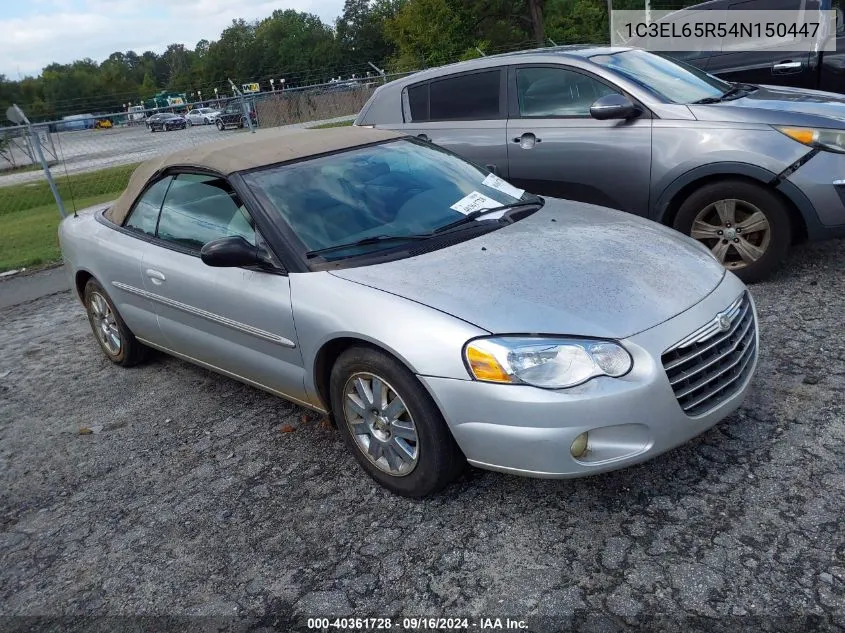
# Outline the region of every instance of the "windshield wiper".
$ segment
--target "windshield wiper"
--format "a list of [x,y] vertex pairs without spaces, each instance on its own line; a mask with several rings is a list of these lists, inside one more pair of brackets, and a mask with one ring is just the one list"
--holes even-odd
[[758,89],[757,87],[749,84],[736,84],[721,95],[717,97],[708,97],[692,102],[695,104],[711,104],[743,97]]
[[432,234],[440,234],[461,226],[468,224],[485,215],[504,210],[528,206],[543,205],[545,201],[539,197],[535,200],[527,201],[520,201],[491,208],[479,209],[471,212],[464,217],[453,222],[440,227],[434,230]]
[[394,241],[412,241],[425,240],[473,222],[478,218],[494,212],[515,208],[538,205],[543,206],[544,200],[538,196],[536,200],[528,201],[521,201],[492,208],[479,209],[470,213],[456,221],[437,228],[433,232],[426,233],[399,235],[379,235],[366,237],[356,241],[308,251],[304,255],[309,259],[322,255],[322,254],[355,247]]
[[389,235],[379,235],[367,237],[361,239],[353,242],[335,245],[323,248],[307,251],[305,254],[306,258],[313,258],[325,253],[361,246],[396,241],[411,241],[427,239],[433,235],[429,233],[427,234]]

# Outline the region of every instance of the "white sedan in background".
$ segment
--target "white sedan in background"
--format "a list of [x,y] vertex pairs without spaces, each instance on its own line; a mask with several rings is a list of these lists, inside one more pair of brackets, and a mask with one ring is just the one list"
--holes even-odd
[[206,125],[213,124],[219,114],[219,111],[212,108],[204,107],[193,109],[186,114],[187,125]]

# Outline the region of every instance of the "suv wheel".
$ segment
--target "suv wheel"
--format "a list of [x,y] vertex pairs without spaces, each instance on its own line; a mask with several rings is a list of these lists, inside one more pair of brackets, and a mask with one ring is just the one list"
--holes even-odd
[[410,497],[422,497],[438,491],[456,478],[465,465],[465,460],[437,406],[414,374],[395,360],[379,351],[368,347],[353,347],[342,353],[333,366],[330,379],[331,408],[339,430],[347,446],[364,470],[381,485],[397,494]]
[[222,121],[223,120],[217,119],[216,124],[216,126],[219,131],[223,131],[225,126],[224,125]]
[[776,193],[760,185],[738,180],[725,180],[705,185],[693,192],[681,205],[674,222],[674,227],[704,244],[725,267],[735,273],[745,282],[754,282],[764,279],[774,272],[786,257],[791,241],[791,227],[787,207]]

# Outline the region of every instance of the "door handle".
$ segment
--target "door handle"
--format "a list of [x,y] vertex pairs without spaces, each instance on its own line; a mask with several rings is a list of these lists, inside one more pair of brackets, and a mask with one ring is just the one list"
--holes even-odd
[[152,269],[146,269],[145,273],[154,285],[161,285],[166,279],[165,275],[159,271]]
[[417,138],[427,142],[431,140],[430,139],[427,134],[422,133],[417,135]]
[[796,61],[786,61],[777,63],[772,66],[772,74],[791,74],[801,72],[804,65],[802,62]]
[[537,143],[542,142],[542,139],[538,138],[534,134],[530,132],[525,132],[521,136],[512,138],[514,143],[519,143],[523,149],[530,149]]

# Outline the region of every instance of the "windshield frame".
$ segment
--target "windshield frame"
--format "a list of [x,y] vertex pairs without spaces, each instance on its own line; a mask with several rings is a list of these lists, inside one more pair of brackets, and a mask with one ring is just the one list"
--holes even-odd
[[[330,260],[322,257],[307,257],[308,253],[314,249],[308,247],[278,211],[273,203],[262,189],[254,185],[249,176],[256,173],[305,162],[320,158],[352,152],[357,150],[400,142],[407,142],[451,156],[477,169],[482,177],[493,172],[449,150],[410,136],[399,137],[372,142],[332,151],[319,153],[244,170],[237,173],[239,187],[249,192],[249,196],[261,207],[262,215],[271,222],[283,238],[287,251],[297,259],[298,268],[313,272],[364,266],[409,258],[411,250],[431,252],[465,241],[470,240],[508,225],[510,223],[482,218],[462,230],[433,235],[425,240],[410,239],[406,242],[387,246],[367,252]],[[525,192],[519,200],[524,201],[533,194]],[[519,214],[515,222],[530,214]],[[542,205],[542,199],[538,197],[538,210]]]
[[[668,104],[683,105],[692,105],[699,99],[709,96],[717,97],[731,88],[734,84],[710,74],[705,71],[683,61],[670,57],[641,49],[633,48],[609,53],[597,53],[589,57],[590,62],[616,77],[631,83],[651,97]],[[711,95],[704,95],[695,99],[680,101],[666,94],[651,84],[623,71],[617,67],[598,62],[595,58],[612,57],[620,57],[624,55],[639,55],[641,54],[650,55],[681,68],[710,85],[720,93]]]

